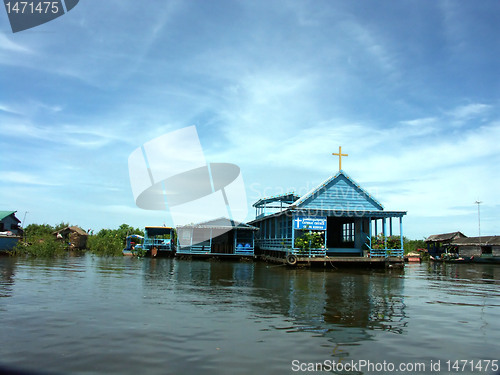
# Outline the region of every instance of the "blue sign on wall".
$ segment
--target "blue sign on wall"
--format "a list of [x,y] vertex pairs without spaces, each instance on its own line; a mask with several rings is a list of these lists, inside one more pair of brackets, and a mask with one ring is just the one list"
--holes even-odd
[[296,216],[293,221],[293,229],[320,230],[326,230],[326,225],[327,221],[326,217],[314,217]]

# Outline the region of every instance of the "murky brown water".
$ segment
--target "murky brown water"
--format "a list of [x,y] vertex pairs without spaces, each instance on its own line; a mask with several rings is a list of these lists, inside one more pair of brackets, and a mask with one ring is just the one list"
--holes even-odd
[[[464,360],[473,361],[498,360],[500,351],[500,266],[476,265],[410,265],[403,271],[355,271],[294,269],[262,263],[244,262],[179,261],[172,259],[101,258],[87,256],[53,260],[32,260],[0,257],[0,363],[4,366],[38,371],[81,374],[281,374],[296,373],[318,363],[328,366],[334,361],[344,364],[378,364],[385,361],[396,366],[421,363],[427,366],[416,371],[398,371],[405,374],[468,373],[494,373],[482,370],[447,371],[447,361]],[[383,370],[355,367],[339,373],[390,373]],[[442,371],[431,370],[439,362]]]

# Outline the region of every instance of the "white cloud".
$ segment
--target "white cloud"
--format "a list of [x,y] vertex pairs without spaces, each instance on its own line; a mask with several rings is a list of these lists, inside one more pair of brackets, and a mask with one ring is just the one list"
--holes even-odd
[[25,54],[33,54],[34,52],[33,50],[20,44],[13,41],[8,37],[4,34],[0,33],[0,50],[2,50],[10,52],[17,52]]
[[473,117],[476,117],[480,115],[484,114],[489,111],[493,107],[490,105],[479,103],[472,103],[467,105],[457,107],[446,113],[450,116],[458,120],[467,120]]
[[21,115],[22,113],[22,112],[15,108],[13,108],[10,106],[4,103],[0,103],[0,111],[4,112],[8,114],[17,115]]
[[25,185],[29,185],[52,186],[60,186],[61,184],[47,179],[36,174],[31,174],[23,172],[13,171],[2,171],[2,180],[9,183]]

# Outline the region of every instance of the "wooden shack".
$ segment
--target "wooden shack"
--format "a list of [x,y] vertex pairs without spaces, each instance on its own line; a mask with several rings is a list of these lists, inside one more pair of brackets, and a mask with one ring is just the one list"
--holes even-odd
[[82,229],[76,226],[68,226],[52,233],[56,236],[56,239],[66,242],[70,248],[77,249],[85,249],[88,237],[88,234]]
[[196,224],[185,225],[177,227],[177,256],[185,255],[211,257],[215,256],[222,257],[229,257],[233,256],[244,257],[253,257],[254,253],[254,233],[259,229],[251,225],[231,220],[227,218],[220,218]]
[[480,237],[466,237],[454,239],[450,244],[451,246],[455,247],[459,256],[465,258],[499,258],[500,261],[500,236],[482,236]]
[[15,216],[17,211],[0,211],[0,233],[3,233],[3,235],[13,235],[17,236],[22,235],[22,229],[20,226],[21,221]]
[[444,253],[453,252],[453,248],[450,248],[450,244],[454,241],[461,238],[467,238],[464,234],[458,231],[456,232],[446,233],[440,234],[430,235],[425,241],[427,245],[427,249],[430,256],[435,257],[440,257]]
[[[385,211],[382,205],[342,170],[340,171],[300,198],[293,193],[261,199],[253,205],[256,209],[256,219],[248,223],[260,229],[257,233],[256,246],[260,255],[290,259],[289,264],[293,263],[300,257],[325,259],[335,257],[365,257],[372,258],[403,257],[403,225],[402,221],[405,211]],[[394,240],[394,236],[399,236],[396,248],[389,246],[388,239]],[[397,224],[397,230],[393,232],[393,224]],[[268,208],[274,209],[269,213]]]
[[23,230],[20,226],[21,221],[15,216],[16,211],[0,211],[0,251],[9,251],[13,249],[17,244],[23,234]]

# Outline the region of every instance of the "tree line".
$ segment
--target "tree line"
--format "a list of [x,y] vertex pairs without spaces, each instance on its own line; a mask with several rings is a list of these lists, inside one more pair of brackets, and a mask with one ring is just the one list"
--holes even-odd
[[[62,222],[54,226],[47,224],[30,224],[24,228],[23,238],[14,249],[13,254],[38,257],[53,257],[66,255],[71,248],[66,239],[57,238],[55,232],[72,225]],[[89,230],[85,249],[74,250],[82,252],[87,251],[94,254],[102,256],[115,256],[122,255],[122,251],[125,245],[126,237],[133,234],[144,236],[144,232],[140,228],[135,228],[127,224],[122,224],[116,229],[101,229],[95,234]]]

